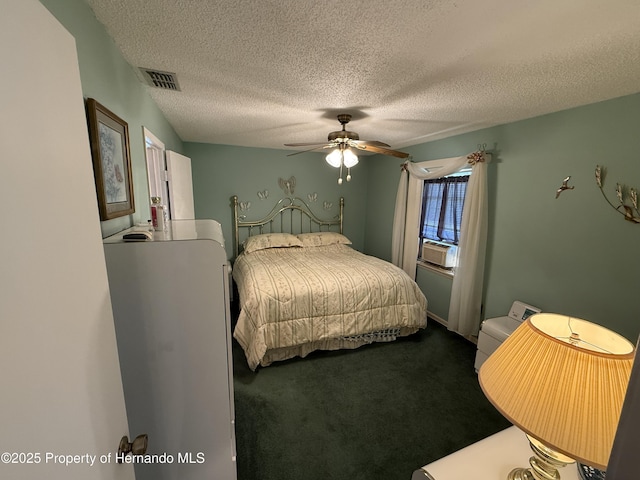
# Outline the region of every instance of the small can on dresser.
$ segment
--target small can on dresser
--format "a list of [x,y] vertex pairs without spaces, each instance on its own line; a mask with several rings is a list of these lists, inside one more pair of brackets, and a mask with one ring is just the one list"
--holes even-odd
[[166,227],[168,218],[167,217],[167,212],[165,206],[161,204],[161,197],[151,197],[152,204],[151,209],[152,223],[155,231],[164,231]]

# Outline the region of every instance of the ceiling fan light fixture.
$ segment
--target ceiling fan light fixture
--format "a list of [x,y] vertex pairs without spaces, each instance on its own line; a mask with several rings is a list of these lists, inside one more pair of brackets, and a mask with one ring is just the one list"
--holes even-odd
[[358,160],[359,161],[357,156],[351,149],[347,148],[343,153],[343,157],[344,165],[348,168],[350,168],[358,164]]
[[338,149],[334,149],[333,151],[328,154],[325,158],[326,162],[333,167],[338,168],[341,166],[342,162],[342,154],[340,150]]

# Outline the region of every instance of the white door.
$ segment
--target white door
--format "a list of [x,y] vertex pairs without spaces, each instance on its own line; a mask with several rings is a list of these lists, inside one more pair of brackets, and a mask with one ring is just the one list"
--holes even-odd
[[191,163],[191,159],[176,152],[168,150],[166,154],[167,167],[169,191],[170,217],[175,220],[182,219],[195,219]]
[[0,21],[0,61],[3,73],[0,79],[0,220],[3,228],[0,243],[0,363],[2,370],[0,401],[0,479],[24,479],[63,478],[67,480],[134,479],[133,466],[114,462],[119,440],[128,431],[99,220],[84,106],[74,39],[38,0],[3,0]]

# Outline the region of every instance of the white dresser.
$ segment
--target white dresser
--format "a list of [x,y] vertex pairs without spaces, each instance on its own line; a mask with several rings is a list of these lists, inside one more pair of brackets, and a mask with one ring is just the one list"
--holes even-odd
[[220,224],[212,220],[176,220],[169,223],[166,232],[154,232],[153,240],[126,243],[123,238],[132,228],[104,240],[104,246],[128,419],[131,436],[148,434],[148,455],[159,455],[150,458],[151,464],[135,464],[137,480],[194,480],[209,479],[236,480],[233,382],[232,369],[228,274],[229,268]]

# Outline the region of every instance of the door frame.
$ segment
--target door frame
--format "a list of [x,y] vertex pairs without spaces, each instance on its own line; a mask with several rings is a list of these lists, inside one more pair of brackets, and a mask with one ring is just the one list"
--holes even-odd
[[143,126],[143,131],[145,147],[145,156],[149,194],[147,201],[151,205],[151,197],[158,196],[161,198],[161,203],[167,207],[167,212],[170,212],[171,199],[169,192],[165,144],[149,130]]

